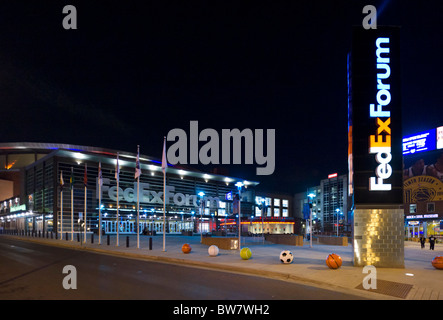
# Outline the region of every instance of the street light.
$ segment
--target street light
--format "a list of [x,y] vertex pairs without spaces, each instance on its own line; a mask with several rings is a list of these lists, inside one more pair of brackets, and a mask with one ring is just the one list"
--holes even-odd
[[266,210],[265,211],[266,200],[265,198],[261,198],[262,210],[261,216],[262,220],[262,230],[263,246],[264,244],[265,239],[264,236],[264,214]]
[[238,231],[239,233],[238,237],[239,241],[238,239],[239,245],[238,243],[239,249],[240,251],[241,247],[241,188],[245,185],[240,181],[236,183],[235,186],[237,186],[239,195],[238,210],[238,226],[239,224]]
[[336,211],[337,220],[336,218],[337,224],[337,238],[339,235],[339,212],[341,215],[341,212],[339,208],[336,208],[335,212]]
[[312,201],[315,196],[315,194],[313,193],[309,193],[308,196],[311,202],[310,207],[310,217],[309,221],[310,227],[310,247],[312,248],[313,229],[312,220]]
[[201,192],[198,193],[199,197],[200,195],[200,227],[201,239],[201,243],[203,242],[202,239],[203,237],[202,236],[203,232],[202,227],[202,217],[203,205],[204,203],[203,198],[205,194],[205,193],[201,191]]

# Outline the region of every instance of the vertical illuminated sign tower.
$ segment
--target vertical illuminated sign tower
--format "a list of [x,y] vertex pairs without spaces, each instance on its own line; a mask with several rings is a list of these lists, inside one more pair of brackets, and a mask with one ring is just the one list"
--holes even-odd
[[382,27],[366,30],[362,27],[353,27],[352,49],[348,59],[348,109],[349,145],[348,149],[350,194],[353,198],[354,218],[354,265],[360,266],[369,265],[384,267],[404,267],[403,208],[402,175],[402,143],[400,71],[400,40],[398,27]]

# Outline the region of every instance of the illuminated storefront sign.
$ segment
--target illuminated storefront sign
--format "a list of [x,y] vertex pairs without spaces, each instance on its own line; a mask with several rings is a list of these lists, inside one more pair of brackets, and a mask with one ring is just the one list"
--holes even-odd
[[10,212],[12,213],[13,212],[22,211],[26,211],[27,209],[25,204],[21,205],[17,205],[10,208]]
[[436,148],[439,149],[443,149],[443,126],[441,126],[436,129]]
[[403,138],[403,155],[407,155],[416,153],[421,152],[435,150],[436,148],[436,129],[431,130],[427,131],[417,134],[409,136]]
[[406,216],[406,219],[413,219],[430,218],[437,218],[440,216],[437,214],[425,214],[423,215],[410,215]]

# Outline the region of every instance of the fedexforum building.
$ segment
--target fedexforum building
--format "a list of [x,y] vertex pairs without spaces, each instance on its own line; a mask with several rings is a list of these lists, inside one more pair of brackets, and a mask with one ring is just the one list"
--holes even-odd
[[[117,182],[115,178],[117,151],[94,147],[45,143],[2,143],[0,148],[0,195],[2,200],[0,204],[0,228],[27,231],[79,232],[86,213],[87,230],[96,231],[98,227],[99,205],[99,197],[101,196],[102,230],[107,233],[117,233]],[[255,192],[254,188],[258,182],[198,171],[191,168],[168,166],[166,178],[166,234],[181,234],[185,232],[237,232],[238,209],[235,203],[235,197],[238,191],[235,183],[242,182],[241,203],[242,232],[253,231],[251,220],[259,218],[262,211],[257,209]],[[140,165],[142,172],[140,177],[139,194],[140,210],[139,231],[163,233],[163,174],[160,161],[140,154]],[[137,154],[119,151],[119,221],[118,225],[120,233],[136,233],[137,199],[137,180],[134,178]],[[264,228],[268,228],[269,232],[293,232],[293,224],[287,216],[271,221],[265,221]],[[101,163],[103,183],[100,189],[98,182],[99,163]],[[283,226],[276,230],[275,223],[279,223]],[[61,189],[61,177],[65,186]],[[71,188],[71,175],[74,181]],[[205,196],[198,196],[202,191]]]

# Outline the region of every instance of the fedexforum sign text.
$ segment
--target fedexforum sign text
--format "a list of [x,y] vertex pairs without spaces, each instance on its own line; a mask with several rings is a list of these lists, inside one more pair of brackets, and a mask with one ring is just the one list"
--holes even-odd
[[[166,205],[173,204],[177,206],[185,206],[198,207],[199,205],[197,195],[192,195],[180,193],[175,193],[175,186],[166,186],[166,195],[165,199]],[[150,183],[139,183],[139,199],[140,203],[153,204],[163,204],[163,191],[155,191],[150,189]],[[119,187],[119,201],[133,202],[137,202],[137,184],[135,181],[133,187],[122,189],[124,188]],[[117,185],[110,186],[110,178],[103,178],[103,184],[101,188],[102,198],[103,200],[103,195],[107,195],[110,200],[115,201],[117,200]],[[217,197],[204,196],[203,199],[210,208],[219,208],[219,198]],[[96,194],[97,200],[99,197],[99,193],[98,182],[97,180]]]
[[392,159],[391,148],[391,113],[389,109],[389,105],[391,101],[389,78],[391,74],[390,63],[390,46],[389,48],[390,40],[388,37],[378,37],[376,42],[377,74],[377,92],[376,96],[377,106],[373,104],[369,104],[369,113],[371,118],[376,118],[376,135],[370,135],[369,140],[369,154],[375,154],[375,159],[379,165],[377,167],[375,171],[376,177],[370,177],[369,182],[369,191],[384,191],[391,190],[391,184],[384,181],[392,176],[392,166],[389,164]]

